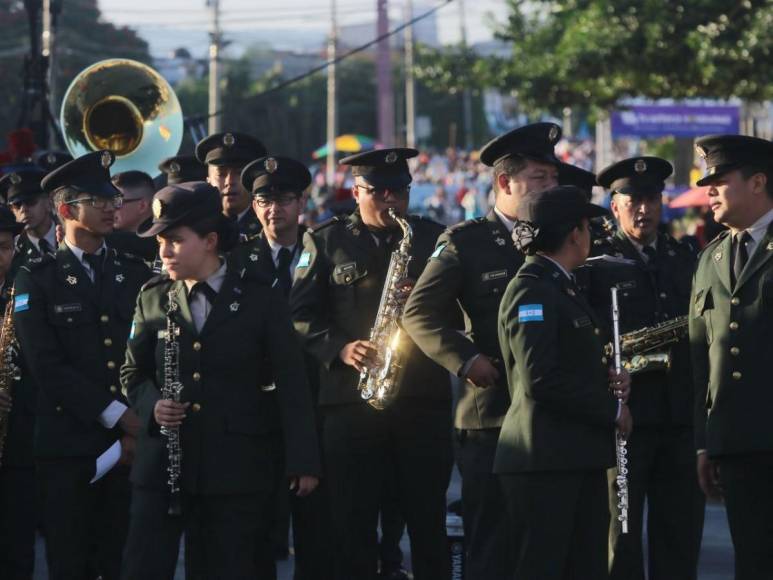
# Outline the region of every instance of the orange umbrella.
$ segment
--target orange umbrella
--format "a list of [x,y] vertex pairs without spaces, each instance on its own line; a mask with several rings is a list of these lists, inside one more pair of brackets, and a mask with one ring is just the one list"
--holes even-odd
[[700,207],[709,205],[709,197],[708,195],[709,187],[695,187],[679,195],[668,204],[670,208]]

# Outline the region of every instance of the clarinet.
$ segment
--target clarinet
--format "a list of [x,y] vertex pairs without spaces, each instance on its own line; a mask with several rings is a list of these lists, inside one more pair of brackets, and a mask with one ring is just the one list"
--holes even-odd
[[[616,450],[616,465],[617,469],[616,482],[618,501],[617,505],[619,512],[617,519],[621,522],[622,534],[628,534],[628,511],[629,499],[627,473],[628,475],[627,442],[625,436],[617,429],[615,434]],[[622,371],[621,343],[619,321],[618,288],[612,286],[611,291],[613,334],[613,348],[615,369],[618,374]]]
[[[173,315],[178,306],[174,299],[174,291],[170,290],[168,294],[168,307],[166,315],[166,330],[164,348],[164,381],[161,393],[164,399],[180,402],[183,385],[180,380],[179,356],[180,350],[178,339],[180,329],[173,319]],[[178,516],[182,514],[179,480],[181,474],[182,452],[180,441],[180,426],[176,427],[161,427],[161,432],[167,439],[168,463],[168,483],[170,494],[169,515]]]

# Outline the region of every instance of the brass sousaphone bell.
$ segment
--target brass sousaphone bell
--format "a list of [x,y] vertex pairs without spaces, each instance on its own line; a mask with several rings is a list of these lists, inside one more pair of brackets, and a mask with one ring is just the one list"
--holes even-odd
[[138,169],[154,176],[160,173],[158,166],[163,159],[177,154],[183,137],[183,117],[179,102],[171,86],[157,71],[142,63],[127,59],[108,59],[96,63],[83,70],[71,83],[63,99],[60,117],[62,132],[68,149],[74,158],[96,150],[108,149],[115,154],[116,160],[111,169],[112,173]]

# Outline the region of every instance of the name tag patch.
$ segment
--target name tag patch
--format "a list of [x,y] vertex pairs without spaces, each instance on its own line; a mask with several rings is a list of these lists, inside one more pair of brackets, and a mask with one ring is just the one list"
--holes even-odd
[[353,271],[356,269],[356,262],[348,262],[340,265],[335,268],[336,273],[340,273],[341,274]]
[[57,313],[67,313],[78,312],[82,311],[82,305],[79,303],[72,303],[69,304],[54,305],[54,311]]
[[25,293],[26,294],[20,294],[15,297],[14,304],[14,312],[21,312],[29,310],[29,294]]
[[529,304],[519,306],[518,313],[518,322],[520,323],[544,321],[543,312],[543,304]]
[[300,256],[298,264],[295,268],[305,268],[309,267],[310,263],[311,256],[310,252],[304,251]]
[[486,272],[481,275],[482,281],[488,281],[505,278],[507,277],[507,270],[500,270],[496,271]]
[[588,316],[584,316],[573,320],[573,326],[576,328],[581,328],[586,327],[591,325],[591,321],[589,317]]

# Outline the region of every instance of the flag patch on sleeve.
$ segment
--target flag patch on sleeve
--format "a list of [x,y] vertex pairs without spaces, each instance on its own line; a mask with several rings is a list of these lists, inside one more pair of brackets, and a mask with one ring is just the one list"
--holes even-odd
[[14,312],[21,312],[29,310],[29,294],[25,293],[26,294],[20,294],[15,297],[14,304]]
[[310,264],[311,255],[309,251],[304,251],[300,256],[299,261],[296,268],[307,268]]
[[439,257],[445,248],[447,244],[446,245],[445,243],[438,246],[431,255],[430,258],[435,258]]
[[529,304],[519,306],[518,313],[518,323],[543,321],[543,304]]

